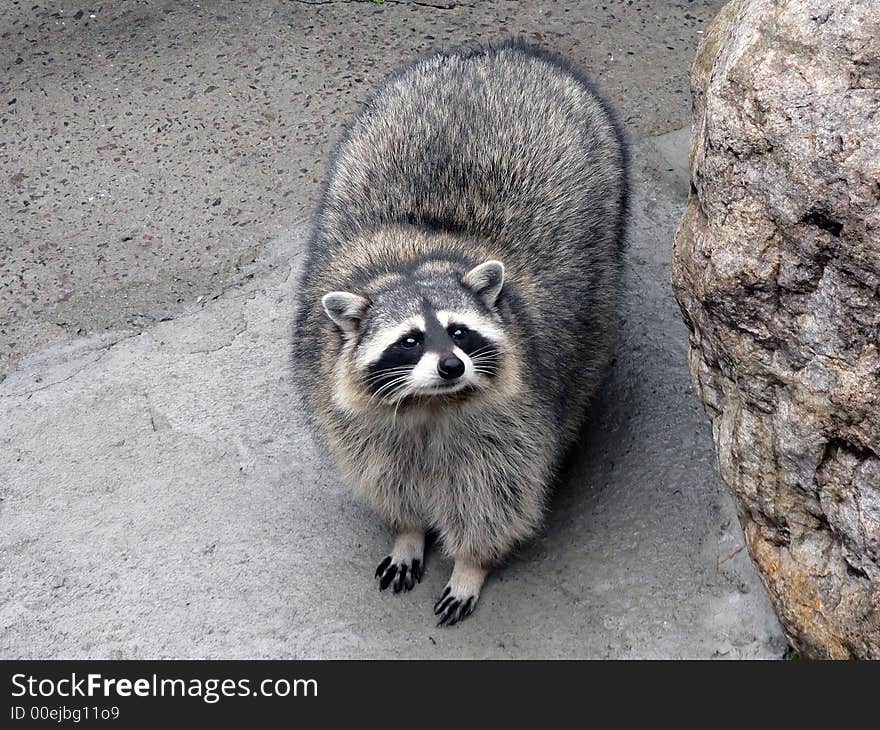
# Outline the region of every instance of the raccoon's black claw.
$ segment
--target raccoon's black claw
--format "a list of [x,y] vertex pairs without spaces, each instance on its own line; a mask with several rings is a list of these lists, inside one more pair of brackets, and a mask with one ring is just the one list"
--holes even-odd
[[380,578],[380,590],[385,590],[391,583],[398,571],[398,566],[392,563],[387,568]]
[[391,562],[392,558],[390,555],[384,558],[380,563],[377,568],[375,573],[375,577],[378,578],[382,575]]
[[381,561],[375,572],[375,576],[379,581],[380,591],[392,586],[393,593],[412,590],[416,582],[420,582],[424,571],[423,562],[415,558],[411,564],[405,561],[398,563],[392,562],[393,558],[389,555]]
[[400,568],[397,574],[396,579],[394,582],[393,589],[394,593],[399,593],[403,587],[407,578],[408,568],[407,564],[403,564]]
[[442,595],[435,608],[435,614],[440,616],[437,626],[452,626],[465,618],[471,614],[475,606],[476,601],[474,596],[469,596],[465,599],[456,598],[454,595],[447,595],[444,591],[445,599]]
[[442,593],[440,597],[435,604],[434,609],[435,615],[439,614],[441,605],[450,593],[451,587],[447,585]]

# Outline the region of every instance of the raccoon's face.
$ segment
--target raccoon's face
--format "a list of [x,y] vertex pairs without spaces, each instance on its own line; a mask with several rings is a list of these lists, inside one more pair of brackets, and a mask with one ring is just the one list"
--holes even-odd
[[462,400],[493,387],[504,369],[508,341],[495,310],[495,304],[503,286],[504,268],[499,261],[488,261],[462,275],[452,270],[452,264],[433,261],[405,275],[388,275],[371,285],[364,296],[347,292],[330,292],[321,299],[326,313],[343,331],[345,342],[337,367],[336,402],[346,407],[381,405],[398,407],[403,403],[428,403],[451,398]]

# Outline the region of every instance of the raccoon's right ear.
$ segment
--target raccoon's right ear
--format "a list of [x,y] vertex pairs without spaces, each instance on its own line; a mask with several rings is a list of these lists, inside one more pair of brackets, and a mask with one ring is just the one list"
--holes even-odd
[[463,278],[463,283],[468,287],[489,307],[493,306],[503,286],[505,269],[503,264],[496,260],[488,260],[467,272]]
[[322,305],[329,318],[345,332],[352,332],[356,330],[370,303],[368,299],[349,292],[336,291],[325,294],[322,298]]

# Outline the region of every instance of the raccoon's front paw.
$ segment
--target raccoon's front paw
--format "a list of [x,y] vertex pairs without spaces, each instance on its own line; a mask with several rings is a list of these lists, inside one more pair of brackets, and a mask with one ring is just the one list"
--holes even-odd
[[434,607],[434,614],[440,617],[437,626],[452,626],[470,615],[474,609],[478,598],[478,594],[460,595],[453,592],[451,580],[447,585]]
[[396,561],[393,555],[387,555],[377,567],[375,576],[379,581],[380,590],[384,590],[393,583],[393,590],[396,594],[402,590],[411,590],[416,582],[420,582],[424,571],[423,562],[419,559],[408,560],[404,559]]
[[470,615],[473,611],[479,598],[482,586],[489,571],[477,565],[461,560],[456,560],[453,572],[447,585],[434,607],[434,613],[439,617],[438,626],[452,626]]
[[393,590],[396,594],[402,590],[411,590],[416,582],[420,582],[424,571],[424,547],[425,537],[423,531],[406,531],[398,533],[391,554],[384,558],[377,568],[375,576],[379,581],[380,590],[384,590],[393,583]]

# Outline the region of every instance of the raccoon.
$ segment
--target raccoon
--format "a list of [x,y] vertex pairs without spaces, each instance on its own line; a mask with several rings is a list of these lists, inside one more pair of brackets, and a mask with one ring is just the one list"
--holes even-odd
[[589,402],[609,364],[617,325],[616,308],[627,207],[627,151],[620,125],[581,72],[557,55],[517,40],[496,46],[454,49],[423,56],[398,71],[373,94],[345,132],[332,160],[299,285],[294,354],[305,403],[347,479],[397,535],[392,547],[375,572],[381,590],[409,591],[424,575],[426,531],[436,535],[455,565],[434,609],[441,625],[453,625],[473,612],[488,573],[519,543],[534,535],[541,525],[552,481],[583,423]]

